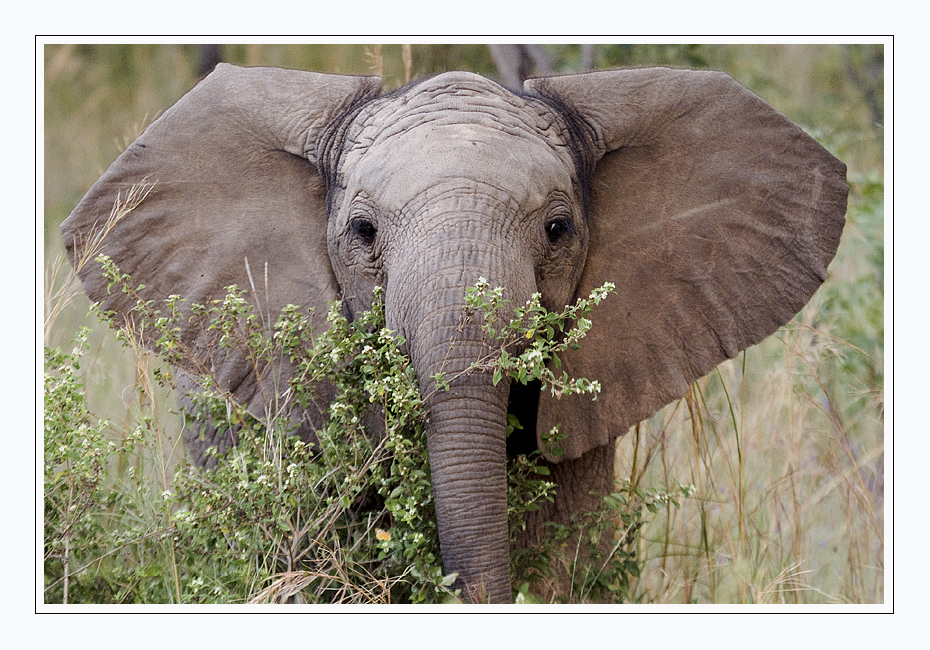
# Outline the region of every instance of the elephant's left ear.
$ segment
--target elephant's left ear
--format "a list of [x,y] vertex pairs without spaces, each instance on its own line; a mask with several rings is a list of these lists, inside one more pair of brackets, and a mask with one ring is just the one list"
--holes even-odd
[[553,99],[577,113],[592,131],[597,162],[590,184],[590,247],[578,294],[584,295],[609,280],[617,290],[592,317],[595,325],[579,350],[563,355],[563,367],[573,376],[600,380],[603,389],[595,403],[580,395],[561,398],[541,395],[537,430],[544,432],[559,422],[567,434],[565,459],[572,459],[627,432],[628,428],[684,394],[690,384],[723,361],[772,334],[802,308],[825,279],[843,230],[848,189],[845,166],[792,122],[723,73],[664,69],[644,69],[591,73],[526,81],[526,90]]

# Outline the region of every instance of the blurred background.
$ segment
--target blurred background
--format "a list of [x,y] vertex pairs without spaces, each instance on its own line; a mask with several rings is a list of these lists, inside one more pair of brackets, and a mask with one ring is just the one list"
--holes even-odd
[[[110,419],[115,430],[131,426],[146,399],[164,415],[169,440],[176,440],[179,427],[171,394],[163,391],[139,397],[140,365],[88,311],[89,304],[70,274],[57,228],[82,196],[127,145],[219,62],[382,76],[386,92],[417,78],[449,70],[472,70],[516,89],[526,77],[620,67],[669,66],[725,71],[794,121],[848,165],[850,197],[847,227],[827,281],[804,311],[774,336],[697,382],[687,398],[671,405],[627,435],[618,449],[617,476],[650,486],[677,481],[696,486],[695,496],[649,523],[638,549],[646,563],[638,588],[644,601],[667,603],[884,602],[884,243],[884,51],[882,45],[683,45],[661,44],[533,45],[242,45],[45,45],[44,110],[45,344],[65,347],[82,325],[92,326],[91,347],[82,366],[91,412]],[[171,443],[163,453],[180,453]]]

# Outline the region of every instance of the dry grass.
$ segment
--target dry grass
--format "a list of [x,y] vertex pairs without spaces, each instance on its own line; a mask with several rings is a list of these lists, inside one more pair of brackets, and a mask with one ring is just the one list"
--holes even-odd
[[880,603],[884,602],[883,443],[880,396],[874,396],[868,410],[854,423],[847,416],[856,397],[840,385],[832,389],[825,378],[835,340],[806,325],[790,325],[777,335],[695,383],[683,400],[671,405],[630,433],[619,445],[617,472],[648,485],[675,479],[695,485],[695,495],[648,525],[641,536],[641,554],[647,561],[638,588],[650,598],[663,603]]

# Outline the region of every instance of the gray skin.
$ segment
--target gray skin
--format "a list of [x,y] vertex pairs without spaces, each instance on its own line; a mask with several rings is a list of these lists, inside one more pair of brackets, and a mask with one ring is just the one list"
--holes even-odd
[[[254,270],[267,264],[267,283],[255,290],[258,307],[273,312],[292,302],[324,312],[327,301],[340,298],[350,318],[371,306],[374,286],[385,286],[386,325],[404,338],[424,395],[429,395],[427,437],[442,554],[446,571],[456,573],[468,599],[510,601],[505,432],[508,407],[527,419],[520,452],[542,447],[538,437],[558,422],[566,435],[564,457],[546,456],[559,496],[531,519],[521,544],[537,540],[546,521],[566,522],[574,512],[591,509],[611,486],[614,442],[634,424],[685,393],[688,384],[790,320],[824,280],[843,228],[846,200],[845,167],[783,116],[723,74],[660,69],[603,72],[527,81],[522,96],[470,73],[446,73],[379,97],[379,80],[221,65],[133,143],[89,192],[61,228],[73,264],[89,249],[117,196],[141,181],[157,183],[143,202],[92,248],[109,254],[123,271],[146,284],[146,299],[178,294],[198,303],[217,297],[228,284],[250,285],[244,261]],[[598,400],[494,385],[489,374],[471,372],[438,392],[431,377],[440,371],[452,378],[491,350],[476,324],[461,329],[465,290],[483,276],[516,306],[539,291],[544,306],[554,311],[609,280],[618,285],[581,350],[565,353],[561,364],[571,374],[600,380],[604,389]],[[220,381],[257,414],[272,404],[286,366],[258,375],[240,359],[213,355],[198,331],[182,332]],[[109,294],[96,266],[80,269],[89,296],[131,320],[127,298]],[[194,461],[209,465],[204,448],[234,444],[227,433],[198,428],[184,436]],[[322,414],[294,412],[299,434],[312,441]],[[183,374],[181,390],[196,390],[196,371]]]

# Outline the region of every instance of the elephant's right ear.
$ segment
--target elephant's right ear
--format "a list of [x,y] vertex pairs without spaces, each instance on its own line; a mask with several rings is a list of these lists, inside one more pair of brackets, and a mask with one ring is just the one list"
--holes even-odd
[[[88,192],[60,229],[74,268],[78,268],[89,298],[126,320],[135,301],[116,289],[110,291],[93,256],[107,254],[135,285],[145,284],[141,298],[158,303],[174,293],[191,302],[203,304],[223,296],[228,285],[256,291],[255,301],[265,315],[289,304],[315,308],[319,318],[325,315],[328,301],[337,298],[337,286],[328,260],[325,185],[316,167],[317,146],[328,125],[355,105],[380,93],[381,79],[331,75],[267,68],[243,68],[221,64],[132,143]],[[107,221],[115,205],[126,201],[134,187],[143,200],[115,223]],[[200,333],[184,330],[181,337],[196,346]]]
[[610,280],[617,291],[592,318],[596,324],[579,350],[568,351],[560,360],[570,375],[600,380],[604,390],[593,404],[578,394],[557,399],[543,393],[540,400],[538,432],[560,422],[571,430],[563,445],[570,460],[627,432],[628,428],[684,394],[689,384],[724,361],[775,332],[804,306],[824,280],[842,234],[847,197],[846,167],[796,125],[724,73],[666,69],[645,69],[596,72],[526,81],[527,89],[573,109],[588,129],[597,163],[590,180],[590,248],[578,291],[582,295]]

